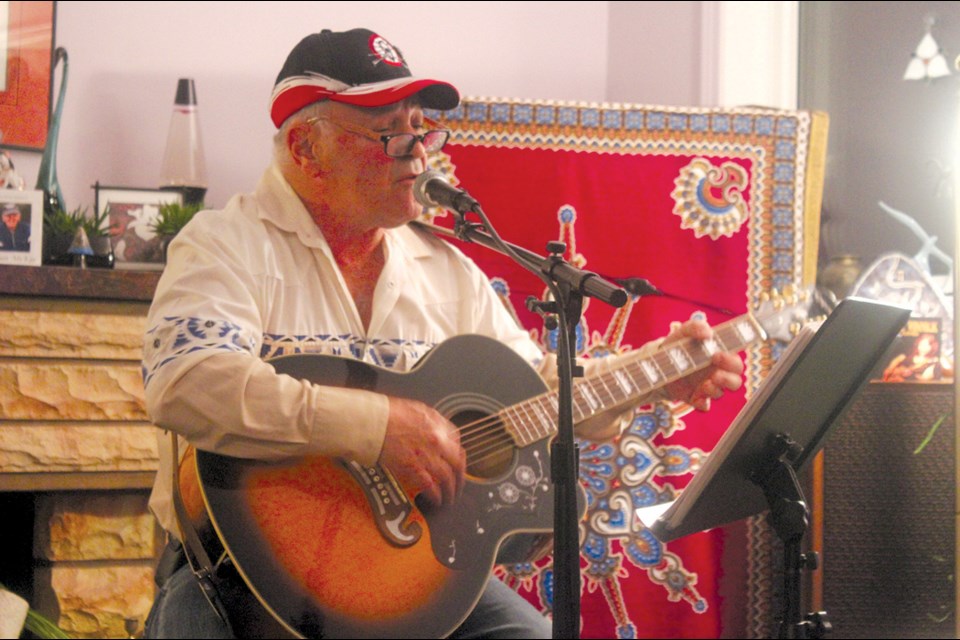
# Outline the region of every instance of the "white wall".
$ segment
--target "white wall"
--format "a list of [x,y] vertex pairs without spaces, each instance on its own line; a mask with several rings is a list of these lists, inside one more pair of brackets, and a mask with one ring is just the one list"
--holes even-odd
[[[732,41],[749,40],[778,26],[765,22],[778,15],[778,7],[796,2],[406,2],[122,2],[58,1],[55,43],[68,49],[69,75],[59,138],[57,168],[67,208],[94,206],[93,183],[133,187],[158,187],[160,167],[178,77],[194,77],[209,179],[208,204],[220,207],[233,193],[251,190],[268,161],[273,128],[268,116],[268,102],[275,76],[292,46],[307,34],[326,28],[340,30],[362,26],[378,31],[402,49],[415,74],[450,80],[467,96],[702,106],[743,104],[743,92],[725,88],[743,77],[752,79],[750,102],[767,83],[795,85],[795,74],[786,78],[778,66],[770,72],[779,42],[760,38],[749,59],[721,55]],[[16,167],[31,188],[36,183],[40,152],[13,151]],[[725,19],[729,7],[739,7],[736,20]],[[792,106],[766,101],[769,106]]]
[[692,1],[669,2],[611,2],[606,100],[611,102],[692,106],[700,104],[701,22],[702,2]]
[[[65,2],[57,2],[56,43],[69,51],[69,73],[60,134],[57,168],[67,207],[93,206],[93,183],[145,187],[156,187],[178,77],[194,77],[209,177],[208,203],[221,206],[234,192],[251,190],[268,160],[273,127],[268,116],[268,102],[274,79],[289,50],[301,37],[324,28],[339,30],[362,26],[378,31],[402,49],[415,74],[436,76],[454,82],[466,96],[602,101],[605,97],[607,49],[608,2]],[[14,162],[30,187],[35,183],[41,154],[15,151]]]
[[727,107],[751,105],[795,110],[797,103],[799,4],[796,0],[773,2],[707,0],[702,3],[702,30],[704,41],[701,51],[701,104]]

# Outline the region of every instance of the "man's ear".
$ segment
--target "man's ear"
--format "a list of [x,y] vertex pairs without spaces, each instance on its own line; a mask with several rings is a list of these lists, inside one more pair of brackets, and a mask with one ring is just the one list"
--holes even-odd
[[305,123],[304,124],[292,127],[287,133],[286,144],[291,157],[298,166],[303,166],[307,163],[315,160],[315,156],[313,152],[313,144],[310,137],[310,126]]

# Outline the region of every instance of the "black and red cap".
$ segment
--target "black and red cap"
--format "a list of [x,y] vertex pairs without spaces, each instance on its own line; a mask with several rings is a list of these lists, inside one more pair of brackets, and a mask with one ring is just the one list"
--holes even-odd
[[327,30],[306,36],[291,51],[278,75],[271,98],[271,119],[278,129],[291,114],[314,102],[328,100],[363,107],[374,107],[388,105],[419,93],[423,107],[441,110],[451,109],[459,105],[459,92],[451,84],[437,80],[413,77],[399,49],[381,36],[367,29],[354,29],[343,32]]

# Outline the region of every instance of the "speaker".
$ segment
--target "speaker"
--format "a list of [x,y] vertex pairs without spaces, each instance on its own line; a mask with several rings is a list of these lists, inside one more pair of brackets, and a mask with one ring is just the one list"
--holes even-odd
[[955,602],[955,459],[954,391],[952,383],[892,383],[870,382],[843,417],[823,449],[823,549],[822,564],[823,606],[833,627],[830,638],[956,638]]

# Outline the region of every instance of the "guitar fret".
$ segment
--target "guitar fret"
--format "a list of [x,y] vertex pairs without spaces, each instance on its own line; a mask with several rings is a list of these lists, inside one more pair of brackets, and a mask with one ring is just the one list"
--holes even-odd
[[614,379],[617,383],[625,396],[630,396],[636,388],[634,383],[625,368],[613,372]]
[[655,365],[652,358],[650,359],[643,360],[639,363],[642,372],[644,373],[650,386],[656,385],[660,379],[659,371]]
[[559,415],[558,410],[558,398],[554,395],[540,395],[537,400],[538,405],[543,412],[545,414],[550,425],[550,433],[554,433],[557,420]]
[[711,338],[700,343],[703,350],[707,353],[708,358],[720,350],[715,339]]
[[695,350],[691,355],[697,369],[708,365],[713,354],[717,352],[718,346],[713,339],[701,342],[691,342],[688,349]]
[[553,394],[548,397],[549,404],[551,408],[551,413],[558,422],[559,419],[560,410],[559,407],[559,397],[555,394]]
[[528,420],[528,440],[531,442],[539,440],[543,437],[543,418],[541,414],[541,407],[534,397],[534,399],[525,403],[528,409],[528,415],[530,416]]
[[642,392],[646,389],[642,384],[642,380],[639,384],[636,377],[631,371],[631,367],[635,372],[636,368],[636,364],[634,363],[627,367],[624,367],[621,371],[626,375],[633,386],[638,392]]
[[511,412],[515,414],[516,410],[513,406],[509,406],[502,409],[499,413],[505,425],[505,427],[515,440],[519,440],[519,436],[518,429],[519,425],[517,419],[511,416]]
[[532,406],[539,422],[540,430],[538,439],[544,437],[550,433],[551,433],[552,422],[547,414],[538,402],[534,402]]
[[758,337],[753,326],[748,321],[739,321],[735,327],[737,332],[741,337],[744,344],[748,344]]
[[[625,395],[621,397],[617,395],[617,389],[611,387],[607,380],[612,377],[610,373],[605,373],[596,377],[602,386],[606,396],[608,398],[610,406],[616,405],[628,399]],[[607,403],[602,403],[606,406]]]
[[657,352],[652,359],[655,364],[660,371],[663,381],[666,382],[672,381],[678,377],[676,368],[673,365],[669,354],[661,352]]
[[722,351],[727,351],[729,350],[726,343],[723,339],[721,334],[725,333],[725,331],[715,331],[714,335],[714,339],[716,343]]
[[592,386],[589,380],[584,380],[577,384],[578,389],[585,400],[589,408],[591,414],[597,412],[598,407],[602,407],[603,405]]
[[668,353],[673,364],[680,374],[693,366],[688,355],[684,350],[682,345],[679,344],[668,349]]
[[[519,419],[518,422],[518,428],[517,436],[525,442],[531,442],[532,435],[529,430],[530,416],[527,407],[527,402],[516,405]],[[523,415],[519,417],[519,412],[522,408]]]

